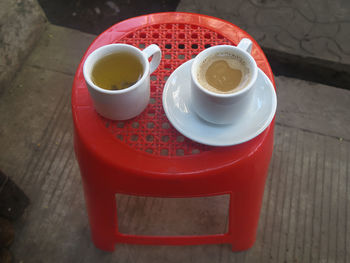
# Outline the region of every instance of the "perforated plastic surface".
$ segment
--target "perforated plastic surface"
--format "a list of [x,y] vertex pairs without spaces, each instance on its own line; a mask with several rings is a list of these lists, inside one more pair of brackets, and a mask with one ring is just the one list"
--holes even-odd
[[[150,15],[146,21],[135,19],[119,24],[112,27],[102,34],[89,49],[86,55],[103,44],[114,43],[126,43],[142,49],[151,44],[156,44],[162,49],[162,59],[158,68],[151,76],[151,96],[150,103],[142,114],[130,120],[124,121],[111,121],[100,116],[99,118],[106,130],[117,140],[128,145],[136,150],[154,155],[167,156],[178,156],[199,154],[209,150],[213,147],[197,143],[183,136],[172,127],[164,112],[162,104],[162,91],[167,79],[175,69],[185,62],[195,57],[200,51],[214,45],[227,44],[236,45],[244,37],[249,37],[246,33],[229,23],[221,20],[205,19],[188,19],[191,15],[178,13],[178,16],[183,16],[183,21],[177,17],[168,17],[160,15],[154,20]],[[254,44],[252,54],[260,68],[271,78],[272,75],[262,51],[253,40]],[[170,23],[172,19],[178,22]],[[80,87],[75,87],[78,92]]]
[[208,146],[196,143],[178,133],[170,124],[164,112],[162,104],[162,94],[163,88],[167,79],[176,68],[185,62],[193,58],[202,50],[212,45],[225,44],[234,44],[218,33],[200,26],[184,24],[158,24],[139,29],[131,33],[115,42],[133,45],[142,49],[153,43],[157,44],[161,48],[163,55],[161,63],[159,67],[151,76],[151,97],[149,105],[141,115],[129,121],[109,121],[104,119],[107,128],[120,140],[134,148],[149,153],[159,155],[181,155],[196,154],[207,150]]
[[[74,146],[81,173],[93,242],[98,248],[109,251],[114,251],[115,243],[185,245],[221,243],[230,243],[234,252],[250,248],[254,243],[269,162],[272,154],[274,120],[261,134],[249,141],[238,145],[227,147],[210,147],[196,143],[184,137],[171,126],[164,113],[161,99],[164,83],[173,70],[209,45],[226,44],[237,44],[242,38],[249,37],[253,43],[252,54],[258,65],[273,82],[273,76],[268,63],[261,49],[249,35],[237,27],[223,20],[202,15],[185,13],[160,13],[133,18],[114,25],[97,37],[88,49],[77,70],[74,80],[72,92],[72,112],[74,124]],[[154,72],[151,82],[151,100],[145,111],[139,116],[131,120],[121,122],[108,120],[101,117],[95,111],[85,83],[82,70],[85,59],[94,50],[103,45],[119,42],[128,43],[142,49],[152,43],[158,44],[163,51],[163,59],[158,69]],[[188,197],[230,194],[230,204],[227,233],[214,235],[186,236],[155,236],[123,234],[118,231],[118,217],[115,193],[122,193],[141,196],[168,197]]]

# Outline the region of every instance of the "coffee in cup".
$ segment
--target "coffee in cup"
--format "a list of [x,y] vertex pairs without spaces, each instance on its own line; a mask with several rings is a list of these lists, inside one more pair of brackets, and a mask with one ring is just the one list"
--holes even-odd
[[237,46],[227,45],[212,46],[199,53],[193,61],[191,68],[191,106],[200,118],[208,122],[215,124],[233,124],[247,113],[253,100],[254,86],[258,73],[258,69],[255,60],[251,55],[252,43],[249,39],[243,38]]
[[237,55],[226,52],[218,53],[209,56],[200,63],[199,68],[197,72],[197,79],[200,85],[204,88],[208,90],[216,93],[220,93],[224,94],[237,92],[242,89],[248,84],[251,77],[251,73],[245,62]]

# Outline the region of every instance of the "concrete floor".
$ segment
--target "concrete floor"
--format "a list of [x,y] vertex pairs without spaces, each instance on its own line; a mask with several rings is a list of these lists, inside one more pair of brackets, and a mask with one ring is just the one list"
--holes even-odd
[[184,12],[193,12],[221,18],[238,26],[250,34],[260,44],[271,64],[274,74],[298,78],[345,89],[350,89],[350,50],[349,41],[350,23],[349,19],[350,11],[350,1],[344,0],[295,0],[291,1],[275,0],[220,0],[216,1],[208,0],[181,0],[176,10]]
[[306,2],[302,0],[287,1],[271,0],[234,0],[236,1],[224,0],[215,1],[207,0],[181,0],[176,11],[192,12],[209,15],[221,18],[231,22],[250,33],[257,41],[263,47],[284,52],[301,57],[306,57],[325,60],[329,62],[340,62],[348,65],[350,62],[350,48],[348,44],[350,24],[348,19],[350,14],[350,2],[341,0],[310,0]]
[[[0,97],[0,147],[0,167],[24,190],[32,202],[23,218],[16,222],[16,240],[11,248],[16,258],[16,262],[88,262],[291,262],[350,262],[350,166],[350,117],[349,113],[350,91],[283,77],[276,78],[278,98],[278,108],[275,133],[275,147],[267,181],[256,242],[253,248],[245,252],[232,253],[229,245],[177,246],[146,246],[117,244],[115,253],[106,253],[95,248],[91,242],[79,171],[74,155],[70,106],[70,93],[75,70],[84,52],[95,36],[56,26],[49,25],[36,47],[24,64],[11,86],[6,88]],[[221,197],[187,200],[174,200],[120,196],[121,229],[135,233],[184,233],[207,233],[224,232],[226,228],[227,197]]]

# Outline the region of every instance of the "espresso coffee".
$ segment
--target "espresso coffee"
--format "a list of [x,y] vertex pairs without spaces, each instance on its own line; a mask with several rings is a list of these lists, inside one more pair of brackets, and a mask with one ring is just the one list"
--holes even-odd
[[137,56],[129,52],[117,52],[108,55],[104,57],[97,61],[92,70],[91,77],[94,84],[103,89],[110,90],[120,90],[125,89],[135,84],[142,77],[143,73],[143,68],[142,64]]
[[238,91],[245,87],[248,82],[250,77],[249,70],[242,59],[238,56],[234,54],[224,53],[217,53],[205,59],[199,66],[198,74],[197,75],[197,79],[201,86],[210,91],[217,93],[233,93]]

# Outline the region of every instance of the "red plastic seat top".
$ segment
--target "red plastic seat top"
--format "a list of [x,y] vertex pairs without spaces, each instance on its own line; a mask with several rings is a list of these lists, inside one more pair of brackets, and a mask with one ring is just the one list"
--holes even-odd
[[[241,250],[249,248],[254,242],[266,177],[273,146],[273,131],[274,121],[257,137],[243,144],[227,147],[213,147],[200,144],[184,137],[171,126],[164,112],[162,104],[162,90],[167,79],[176,68],[209,46],[223,44],[237,45],[242,38],[250,38],[253,43],[252,55],[256,61],[258,66],[274,83],[273,75],[264,53],[252,37],[236,26],[224,20],[197,14],[183,13],[160,13],[137,17],[116,24],[97,37],[87,50],[76,72],[72,92],[72,110],[75,133],[75,149],[81,172],[93,241],[98,248],[114,251],[114,244],[119,242],[149,244],[186,244],[231,243],[233,250]],[[99,116],[95,111],[83,77],[83,64],[87,56],[98,47],[113,43],[126,43],[142,49],[151,44],[156,44],[162,49],[162,59],[159,67],[151,76],[151,96],[150,103],[142,114],[130,120],[124,121],[112,121]],[[174,197],[209,196],[219,194],[230,194],[230,220],[228,233],[204,236],[166,237],[139,236],[118,233],[115,193],[121,193],[145,196]],[[234,217],[231,210],[235,210]]]

